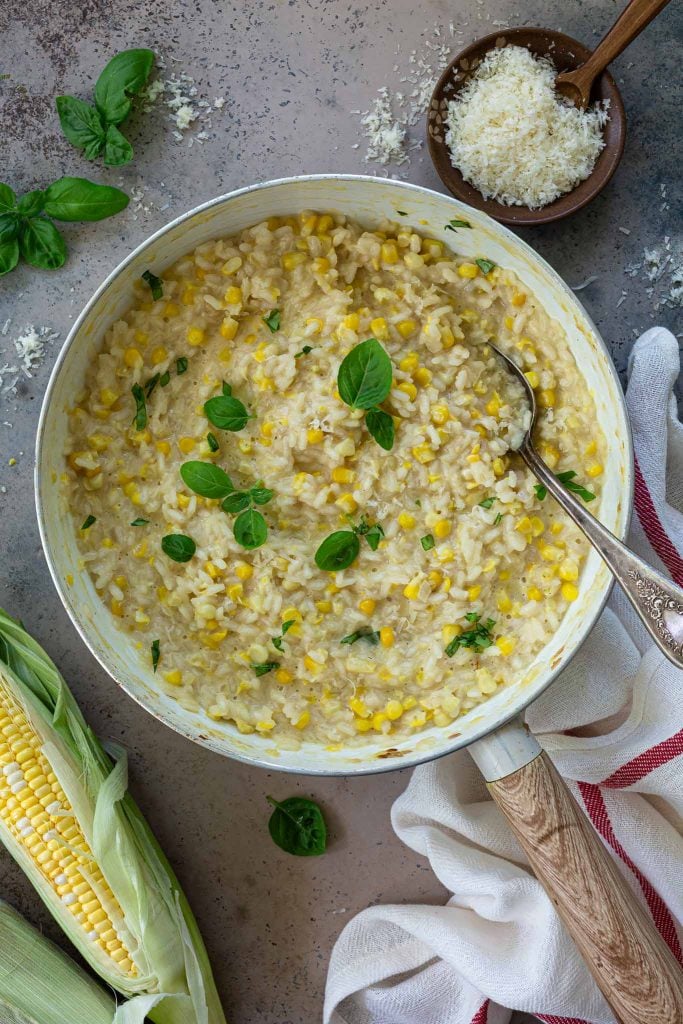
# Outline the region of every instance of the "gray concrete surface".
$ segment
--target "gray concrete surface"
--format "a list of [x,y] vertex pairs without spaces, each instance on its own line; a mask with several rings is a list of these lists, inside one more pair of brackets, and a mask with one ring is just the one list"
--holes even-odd
[[[18,396],[0,395],[0,603],[23,619],[60,665],[92,725],[101,735],[126,744],[130,754],[133,790],[182,880],[208,943],[227,1014],[235,1024],[307,1024],[320,1018],[326,963],[335,936],[353,913],[373,902],[443,900],[444,894],[425,862],[395,840],[389,822],[389,806],[408,781],[405,772],[358,780],[295,780],[230,763],[177,737],[124,697],[87,653],[58,603],[41,553],[33,508],[32,451],[41,398],[57,351],[78,311],[108,271],[151,231],[202,200],[259,179],[315,171],[367,172],[358,116],[385,82],[397,89],[411,50],[433,41],[436,25],[454,50],[503,23],[557,27],[590,44],[617,14],[622,0],[422,0],[359,0],[352,6],[337,0],[256,0],[230,3],[207,0],[136,0],[4,1],[0,15],[0,178],[22,192],[69,172],[144,190],[144,198],[120,216],[96,225],[66,225],[71,255],[67,266],[52,275],[25,267],[0,280],[0,327],[11,317],[7,335],[0,335],[0,364],[12,359],[12,340],[28,322],[61,332],[34,377],[20,383]],[[636,333],[657,321],[682,329],[671,309],[656,317],[643,278],[624,275],[624,268],[668,235],[680,238],[680,67],[683,9],[673,3],[615,65],[631,125],[623,162],[608,190],[572,220],[523,233],[573,286],[595,273],[599,277],[580,294],[622,369]],[[134,115],[128,133],[136,148],[135,162],[119,171],[88,164],[61,138],[53,98],[64,91],[86,97],[99,70],[115,51],[135,45],[148,45],[166,58],[168,68],[193,75],[201,96],[226,98],[204,144],[175,141],[162,109]],[[266,793],[282,797],[299,792],[312,795],[324,805],[332,829],[330,852],[321,859],[294,859],[280,853],[268,840]],[[0,891],[58,940],[56,928],[13,863],[3,853],[0,857]],[[416,152],[400,174],[417,183],[441,187],[425,152]],[[453,21],[458,34],[450,41],[447,22]]]

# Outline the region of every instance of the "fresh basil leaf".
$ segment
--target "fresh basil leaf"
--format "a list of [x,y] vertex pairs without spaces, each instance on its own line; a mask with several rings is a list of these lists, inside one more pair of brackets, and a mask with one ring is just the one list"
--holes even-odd
[[[596,495],[575,479],[577,471],[569,470],[556,475],[557,480],[565,486],[570,491],[579,495],[583,501],[587,503],[595,499]],[[548,492],[546,487],[541,484],[534,484],[534,490],[539,501],[544,500]]]
[[422,547],[426,552],[434,548],[435,544],[435,540],[432,534],[429,534],[422,537],[420,542]]
[[271,638],[273,645],[279,652],[283,652],[284,648],[283,647],[283,640],[281,636],[277,636]]
[[343,360],[339,368],[337,380],[338,390],[343,401],[353,408],[371,409],[382,402],[388,395],[391,388],[392,378],[392,365],[389,356],[376,339],[371,338],[354,347]]
[[130,143],[115,125],[109,124],[107,128],[106,133],[104,152],[104,164],[108,166],[121,166],[131,161],[133,157],[133,148]]
[[297,359],[304,355],[306,355],[313,351],[313,347],[309,345],[304,345],[302,349],[299,352],[295,354],[294,358]]
[[160,655],[160,643],[159,638],[151,642],[151,652],[153,671],[156,672],[159,663]]
[[145,395],[147,399],[150,397],[156,386],[160,380],[160,375],[161,374],[157,373],[145,382],[144,387]]
[[231,397],[232,395],[232,388],[230,384],[223,380],[222,385],[222,393],[224,396]]
[[300,797],[291,797],[280,803],[268,795],[267,800],[275,807],[268,824],[269,832],[274,842],[287,853],[298,856],[316,856],[324,853],[327,842],[327,830],[321,810],[313,801]]
[[183,563],[187,562],[192,558],[196,551],[196,544],[190,537],[180,534],[170,534],[161,538],[161,546],[164,553],[173,560],[179,563]]
[[278,668],[280,663],[275,661],[270,661],[258,664],[252,664],[252,668],[257,676],[261,676],[270,672]]
[[137,383],[132,386],[131,391],[136,403],[136,411],[133,422],[137,431],[141,431],[145,429],[148,420],[146,407],[145,396],[143,388]]
[[80,528],[82,532],[83,531],[88,530],[96,521],[96,517],[90,514],[86,518]]
[[265,505],[273,498],[273,491],[270,489],[257,486],[251,489],[249,493],[255,504],[260,505]]
[[140,92],[148,78],[154,62],[154,53],[147,49],[131,49],[119,53],[110,60],[101,73],[95,85],[94,96],[96,106],[107,124],[120,124],[129,114],[131,107],[130,97]]
[[396,210],[397,214],[401,216],[406,216],[408,215],[406,211],[400,210]]
[[188,359],[185,357],[179,357],[176,361],[176,369],[177,375],[181,375],[185,373],[188,368]]
[[209,421],[217,428],[235,432],[242,430],[251,417],[242,402],[231,396],[222,395],[209,399],[204,405],[204,411]]
[[481,614],[472,612],[465,615],[466,620],[472,624],[471,628],[463,631],[450,642],[445,650],[446,656],[451,657],[461,648],[485,649],[493,645],[491,631],[495,625],[495,621],[489,617],[483,624],[480,620]]
[[229,514],[237,514],[249,508],[251,504],[250,496],[245,492],[236,491],[227,496],[222,503],[222,509]]
[[56,101],[56,106],[63,134],[76,148],[83,149],[86,159],[91,160],[95,159],[103,149],[105,142],[105,130],[98,112],[93,106],[77,98],[70,96],[57,96]]
[[395,437],[395,426],[392,416],[380,409],[370,409],[366,415],[365,420],[368,430],[371,435],[383,449],[388,451],[393,448]]
[[349,567],[357,557],[360,549],[360,542],[356,533],[352,531],[336,531],[327,537],[318,548],[315,554],[315,561],[318,568],[327,571],[339,571]]
[[468,221],[461,219],[456,218],[449,221],[445,226],[445,230],[455,231],[459,228],[472,228],[472,225]]
[[493,524],[494,526],[499,525],[503,517],[503,513],[497,513],[494,519],[494,523]]
[[376,551],[381,540],[384,536],[383,528],[378,524],[374,524],[364,534],[366,540],[368,544],[373,551]]
[[539,501],[544,500],[547,495],[547,489],[544,485],[540,484],[534,484],[534,490]]
[[14,238],[6,241],[0,241],[0,276],[12,271],[16,266],[19,260],[20,251],[18,239]]
[[166,371],[160,376],[159,383],[162,388],[167,386],[170,382],[170,371]]
[[210,450],[215,453],[219,450],[219,444],[214,434],[209,432],[206,439]]
[[252,508],[241,513],[235,521],[233,531],[236,541],[243,547],[250,550],[260,547],[265,541],[267,537],[267,526],[262,514]]
[[21,218],[17,213],[9,212],[4,213],[0,213],[0,245],[12,241],[17,238],[21,224]]
[[57,269],[63,265],[67,256],[67,249],[66,244],[61,234],[52,222],[42,217],[38,217],[21,224],[19,243],[22,256],[27,263],[42,269]]
[[221,468],[209,462],[195,460],[184,463],[180,466],[180,473],[181,477],[188,488],[203,497],[211,499],[221,499],[234,492],[234,486],[228,474]]
[[34,217],[41,213],[43,209],[45,200],[45,192],[42,190],[34,190],[21,197],[17,205],[17,212],[24,217]]
[[13,190],[5,183],[0,182],[0,212],[13,211],[16,207],[16,196]]
[[148,524],[150,521],[141,517],[138,517],[131,522],[130,525],[137,527]]
[[124,209],[129,204],[129,197],[121,190],[112,186],[99,185],[82,178],[65,176],[51,184],[45,192],[45,201],[44,210],[47,215],[61,221],[97,221],[113,215]]
[[263,317],[263,321],[272,333],[276,332],[280,329],[281,323],[281,313],[279,309],[273,309],[268,315]]
[[479,507],[486,509],[491,509],[494,503],[498,498],[495,496],[491,496],[484,499],[478,503]]
[[367,640],[371,645],[376,646],[380,640],[379,631],[374,631],[368,628],[362,628],[340,639],[340,643],[346,645],[352,645],[361,640]]
[[163,297],[163,283],[161,279],[155,275],[148,269],[142,273],[141,278],[143,280],[149,285],[153,300],[158,300]]
[[489,273],[497,266],[494,262],[483,258],[479,258],[475,260],[477,265],[485,275]]

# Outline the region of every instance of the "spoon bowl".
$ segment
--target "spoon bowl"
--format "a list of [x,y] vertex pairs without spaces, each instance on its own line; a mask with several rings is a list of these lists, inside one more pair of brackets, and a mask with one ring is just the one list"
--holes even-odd
[[563,218],[585,206],[605,187],[615,172],[623,152],[626,134],[626,116],[621,96],[612,76],[605,70],[595,79],[591,94],[591,101],[609,100],[609,118],[603,130],[605,145],[590,175],[572,190],[544,207],[533,210],[523,206],[508,206],[493,199],[485,199],[474,186],[465,181],[460,171],[453,166],[445,138],[447,106],[473,74],[487,53],[491,50],[509,45],[523,46],[537,57],[549,56],[559,73],[571,71],[586,63],[591,56],[591,51],[581,43],[561,33],[539,28],[517,28],[494,33],[476,41],[460,52],[443,72],[434,90],[428,114],[427,132],[430,155],[442,182],[455,197],[505,224],[519,226],[549,223]]

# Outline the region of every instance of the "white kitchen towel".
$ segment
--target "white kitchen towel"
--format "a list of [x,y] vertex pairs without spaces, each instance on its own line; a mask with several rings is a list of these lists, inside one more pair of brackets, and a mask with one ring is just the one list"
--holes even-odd
[[[614,1018],[501,815],[466,750],[414,770],[408,787],[392,807],[392,823],[399,838],[430,861],[433,872],[452,895],[446,906],[408,905],[375,906],[362,912],[345,927],[334,948],[329,969],[324,1015],[325,1024],[508,1024],[515,1008],[552,1024],[614,1024]],[[682,963],[683,917],[683,675],[654,648],[618,588],[587,642],[555,684],[527,710],[527,722],[566,780],[639,900],[643,901],[677,959]],[[656,327],[639,338],[631,354],[627,403],[634,435],[636,462],[635,510],[629,541],[633,548],[683,586],[683,431],[671,393],[680,369],[677,341],[669,331]]]

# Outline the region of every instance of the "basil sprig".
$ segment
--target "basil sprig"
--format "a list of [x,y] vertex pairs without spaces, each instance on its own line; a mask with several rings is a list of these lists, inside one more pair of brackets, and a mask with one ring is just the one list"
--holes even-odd
[[302,797],[290,797],[280,803],[268,795],[267,800],[275,809],[268,823],[269,832],[274,842],[287,853],[298,856],[315,856],[325,853],[327,841],[327,831],[325,821],[320,808],[312,801]]
[[[565,486],[570,491],[579,495],[583,501],[587,503],[595,499],[596,495],[574,479],[577,475],[575,471],[571,470],[556,474],[557,480]],[[541,484],[535,484],[534,489],[537,497],[540,501],[544,500],[548,492],[546,487]]]
[[465,615],[466,620],[471,624],[470,628],[462,632],[451,641],[445,649],[446,656],[451,657],[462,647],[482,650],[492,646],[493,642],[491,631],[495,625],[495,620],[489,618],[481,623],[481,614],[472,612]]
[[122,52],[113,57],[105,67],[96,82],[94,93],[95,106],[72,96],[60,96],[56,98],[56,106],[62,130],[67,139],[76,147],[83,150],[86,159],[93,160],[104,151],[104,163],[109,166],[119,166],[131,161],[134,150],[117,126],[130,114],[132,104],[131,97],[139,93],[147,81],[154,62],[154,53],[146,49],[130,49]]
[[224,470],[212,463],[194,460],[181,464],[180,475],[188,488],[203,497],[215,500],[222,500],[222,509],[229,514],[238,514],[233,527],[233,533],[236,541],[247,549],[254,549],[261,546],[267,538],[267,525],[262,514],[254,509],[253,505],[265,505],[272,499],[273,491],[263,486],[260,482],[250,489],[245,491],[238,490]]
[[371,338],[354,347],[346,356],[339,367],[337,384],[340,396],[344,402],[352,408],[362,409],[366,411],[366,424],[371,435],[384,450],[391,450],[394,444],[395,432],[393,417],[377,407],[388,397],[391,387],[393,374],[391,361],[387,353],[376,339]]
[[19,199],[8,185],[0,182],[0,275],[7,273],[15,268],[21,256],[30,265],[43,269],[53,270],[62,266],[67,258],[66,242],[51,218],[62,221],[96,221],[116,214],[127,206],[130,198],[119,189],[94,183],[82,178],[62,177],[43,190],[33,190]]
[[164,553],[173,560],[179,563],[183,563],[187,562],[192,558],[196,551],[196,544],[190,537],[180,534],[170,534],[161,538],[161,546]]
[[276,650],[283,652],[283,638],[289,630],[295,623],[295,619],[290,619],[283,622],[280,635],[271,638],[272,643]]
[[317,549],[315,556],[316,565],[322,570],[331,572],[340,571],[349,567],[356,559],[360,551],[360,542],[359,537],[364,537],[372,550],[376,551],[381,540],[384,536],[384,532],[380,524],[367,524],[366,517],[362,516],[359,525],[355,526],[351,520],[351,530],[335,531],[326,538]]
[[247,410],[243,403],[229,394],[224,394],[208,399],[204,406],[204,411],[210,423],[217,428],[233,432],[238,432],[244,428],[249,419],[254,418]]

